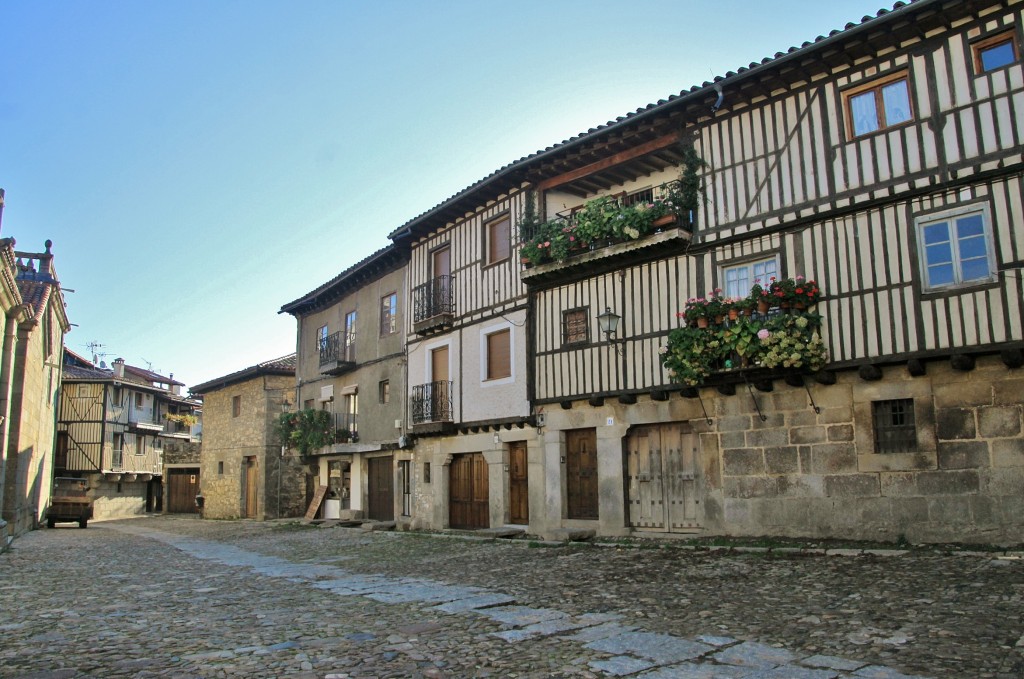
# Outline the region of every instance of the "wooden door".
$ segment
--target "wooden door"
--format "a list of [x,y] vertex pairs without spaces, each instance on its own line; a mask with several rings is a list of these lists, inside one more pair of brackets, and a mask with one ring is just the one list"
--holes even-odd
[[198,509],[196,505],[195,499],[200,490],[199,477],[199,468],[172,468],[167,470],[168,495],[167,500],[167,513],[197,513]]
[[567,499],[568,508],[567,519],[598,519],[598,481],[596,439],[596,429],[568,430],[566,436],[567,453],[566,457]]
[[510,443],[509,452],[509,518],[511,524],[529,524],[528,493],[527,446],[525,442]]
[[393,466],[391,457],[368,458],[368,518],[383,521],[390,521],[394,520]]
[[698,514],[699,500],[696,495],[695,468],[697,436],[680,424],[665,424],[635,428],[627,438],[626,463],[627,498],[629,523],[632,527],[648,530],[669,532],[697,528],[700,524]]
[[437,278],[443,276],[449,276],[451,272],[450,257],[450,248],[447,246],[434,251],[432,255],[432,277]]
[[449,469],[449,499],[450,511],[449,524],[451,528],[476,529],[489,527],[489,501],[487,463],[481,453],[455,455]]
[[256,518],[257,514],[257,499],[258,487],[257,464],[255,456],[245,456],[243,459],[243,472],[244,476],[243,483],[244,507],[243,518]]

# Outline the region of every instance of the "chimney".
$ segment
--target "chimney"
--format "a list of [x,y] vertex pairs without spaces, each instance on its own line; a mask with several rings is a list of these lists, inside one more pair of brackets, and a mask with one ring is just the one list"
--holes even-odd
[[113,365],[114,376],[118,378],[124,378],[124,371],[125,363],[124,359],[119,357],[113,361],[112,365]]

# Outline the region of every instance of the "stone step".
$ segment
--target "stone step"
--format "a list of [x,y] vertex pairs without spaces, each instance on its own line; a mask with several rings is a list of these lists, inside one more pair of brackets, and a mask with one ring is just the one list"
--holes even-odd
[[596,529],[572,528],[560,528],[549,531],[543,534],[543,538],[546,540],[568,542],[588,541],[596,536]]
[[361,526],[362,530],[367,531],[394,531],[396,524],[394,521],[364,521]]
[[493,538],[512,538],[526,534],[525,529],[519,527],[505,526],[501,526],[503,527],[483,529],[476,531],[479,536]]

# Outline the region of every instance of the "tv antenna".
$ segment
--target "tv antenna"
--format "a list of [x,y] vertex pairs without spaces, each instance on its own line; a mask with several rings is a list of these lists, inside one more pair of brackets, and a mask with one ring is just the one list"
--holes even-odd
[[100,352],[99,349],[106,348],[106,345],[102,344],[95,340],[94,340],[86,344],[86,346],[89,350],[92,356],[92,360],[93,364],[98,364],[99,359],[108,355],[109,355],[109,352]]

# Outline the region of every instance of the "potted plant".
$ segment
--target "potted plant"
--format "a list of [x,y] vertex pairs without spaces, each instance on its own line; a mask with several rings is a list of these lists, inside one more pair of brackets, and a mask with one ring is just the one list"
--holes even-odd
[[685,310],[681,314],[688,326],[694,326],[702,328],[706,328],[709,324],[707,300],[703,298],[690,298],[687,302]]

